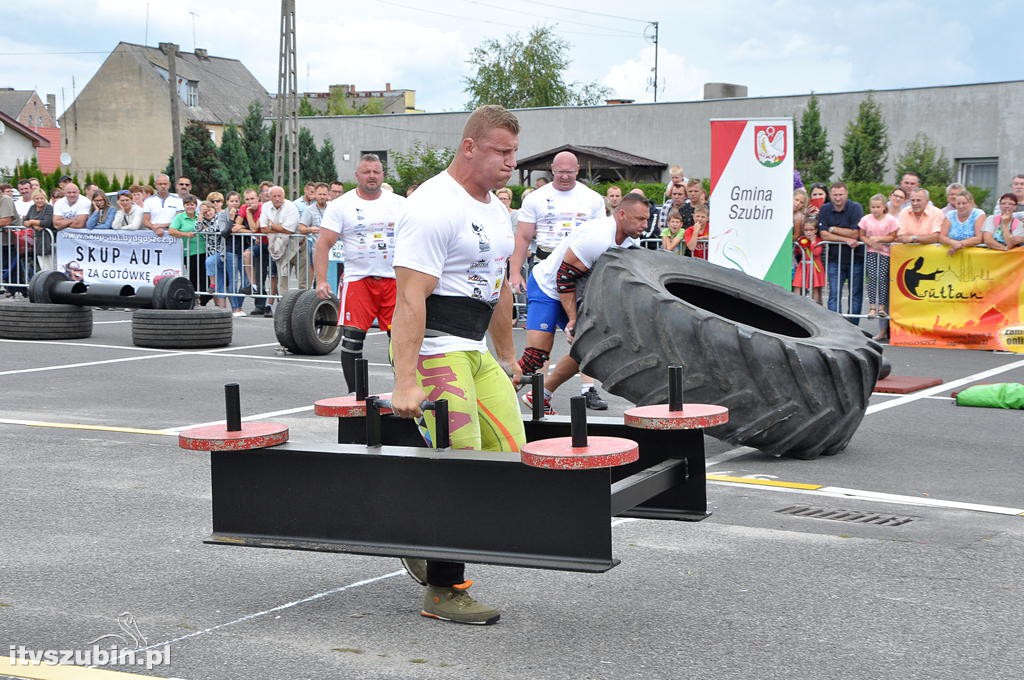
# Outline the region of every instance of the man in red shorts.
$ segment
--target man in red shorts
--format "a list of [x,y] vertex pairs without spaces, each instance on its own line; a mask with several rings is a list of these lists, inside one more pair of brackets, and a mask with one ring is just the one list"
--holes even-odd
[[342,328],[341,364],[349,392],[355,390],[355,361],[361,357],[366,333],[376,318],[381,330],[390,332],[396,297],[395,276],[393,265],[395,224],[406,199],[391,192],[381,191],[384,175],[381,160],[374,154],[366,154],[360,158],[355,174],[357,188],[328,203],[322,218],[320,235],[315,247],[314,262],[318,297],[328,299],[332,292],[327,279],[328,252],[340,237],[343,241],[345,267],[341,290],[338,296],[340,301],[339,324]]

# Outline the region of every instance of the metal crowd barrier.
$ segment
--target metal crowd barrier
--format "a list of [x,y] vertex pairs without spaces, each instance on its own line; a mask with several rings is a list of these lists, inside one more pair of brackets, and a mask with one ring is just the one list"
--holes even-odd
[[[188,276],[194,283],[200,295],[229,299],[234,307],[240,307],[244,297],[251,296],[259,307],[266,301],[280,299],[289,288],[307,289],[313,286],[313,245],[315,241],[311,235],[297,234],[288,235],[289,245],[280,260],[273,257],[265,235],[242,232],[224,238],[218,234],[206,234],[206,253],[201,264],[194,258],[186,258],[186,268],[190,269]],[[191,269],[198,266],[203,275],[199,276]],[[230,238],[231,244],[230,251],[227,243]]]
[[19,226],[0,227],[0,285],[8,295],[20,294],[27,297],[28,283],[36,272],[55,268],[54,251],[55,235],[52,230],[44,229],[39,231]]

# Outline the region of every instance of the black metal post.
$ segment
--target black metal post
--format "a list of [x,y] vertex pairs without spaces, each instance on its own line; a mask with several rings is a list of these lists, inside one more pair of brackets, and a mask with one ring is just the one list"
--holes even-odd
[[587,427],[586,404],[586,398],[581,395],[570,398],[570,424],[572,444],[573,448],[587,447]]
[[225,384],[226,426],[227,431],[232,432],[241,431],[240,398],[240,392],[238,383]]
[[679,365],[673,365],[668,367],[669,375],[669,412],[675,412],[682,411],[684,406],[683,397],[683,367]]
[[538,372],[532,374],[530,378],[530,382],[532,394],[532,420],[541,420],[544,415],[544,377],[543,373]]
[[363,401],[367,399],[369,392],[368,367],[368,360],[364,358],[358,358],[355,362],[355,392],[356,400]]
[[381,418],[377,397],[367,397],[365,406],[366,410],[366,445],[369,447],[380,447],[382,442],[381,427]]

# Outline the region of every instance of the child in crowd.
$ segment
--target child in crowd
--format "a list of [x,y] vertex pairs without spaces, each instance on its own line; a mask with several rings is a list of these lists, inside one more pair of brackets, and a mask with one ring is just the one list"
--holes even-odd
[[685,235],[682,216],[678,210],[673,209],[669,213],[667,221],[667,226],[661,230],[662,245],[664,250],[669,252],[673,252],[682,255],[685,247],[684,241]]
[[708,246],[707,242],[709,213],[707,205],[700,205],[694,208],[693,213],[694,224],[686,229],[684,233],[684,238],[686,246],[686,255],[703,259],[708,259]]
[[800,229],[800,235],[794,244],[795,271],[792,283],[793,291],[804,296],[810,291],[811,298],[818,304],[822,304],[822,293],[825,283],[825,273],[822,257],[824,243],[818,234],[817,223],[812,217],[795,217],[795,227]]
[[898,227],[898,219],[887,211],[886,198],[881,194],[875,194],[869,200],[869,214],[865,215],[859,223],[861,241],[867,245],[866,263],[869,307],[868,318],[888,317],[888,300],[890,269],[889,244],[894,240]]

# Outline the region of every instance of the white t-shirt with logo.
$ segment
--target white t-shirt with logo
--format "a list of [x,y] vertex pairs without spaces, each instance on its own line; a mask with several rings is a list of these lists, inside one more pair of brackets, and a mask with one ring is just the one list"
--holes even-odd
[[52,213],[56,216],[61,216],[67,219],[72,219],[79,215],[89,215],[91,204],[89,200],[79,194],[79,197],[73,205],[69,204],[66,198],[62,197],[55,202]]
[[581,223],[599,218],[605,215],[605,201],[599,194],[578,181],[571,190],[565,191],[556,190],[553,183],[549,183],[528,195],[520,208],[518,217],[519,221],[536,225],[535,241],[538,247],[552,252]]
[[[438,278],[438,283],[432,292],[437,295],[471,297],[493,304],[497,303],[505,278],[506,264],[514,249],[515,239],[506,208],[492,192],[487,203],[482,203],[473,198],[446,170],[421,185],[409,199],[396,229],[394,266],[408,268]],[[486,339],[474,340],[452,335],[424,338],[419,355],[430,355],[453,351],[487,351]]]
[[143,214],[150,214],[150,223],[154,225],[169,225],[173,220],[176,214],[184,211],[183,203],[177,195],[169,194],[165,199],[161,199],[158,195],[154,194],[145,200],[143,204]]
[[544,294],[555,300],[559,299],[557,288],[557,272],[568,250],[572,251],[584,266],[589,270],[603,253],[612,248],[622,248],[639,247],[640,242],[636,239],[627,236],[621,244],[615,244],[616,226],[614,217],[608,216],[581,224],[550,256],[536,265],[532,273],[539,287]]
[[20,198],[14,201],[16,210],[20,216],[24,219],[28,212],[34,204],[34,201],[30,199],[27,201],[21,200]]
[[395,228],[399,215],[404,211],[406,198],[383,190],[377,199],[369,200],[361,198],[356,190],[344,194],[328,203],[320,223],[320,228],[330,230],[340,235],[343,243],[344,258],[344,281],[349,282],[370,276],[394,278],[393,264],[395,243]]

